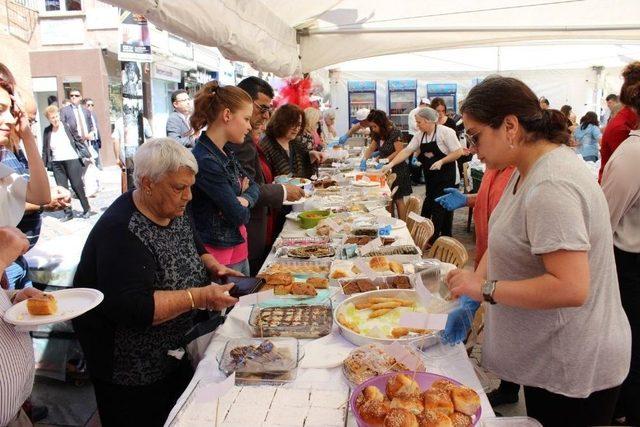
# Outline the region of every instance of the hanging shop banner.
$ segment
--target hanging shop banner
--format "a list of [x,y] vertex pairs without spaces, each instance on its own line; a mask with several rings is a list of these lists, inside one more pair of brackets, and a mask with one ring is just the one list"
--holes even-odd
[[[130,61],[122,62],[122,81],[123,115],[121,124],[122,128],[121,153],[125,160],[125,168],[126,176],[122,178],[127,182],[122,187],[130,189],[133,187],[133,158],[138,147],[144,142],[143,126],[143,92],[141,68],[141,63]],[[120,124],[116,121],[116,128]]]
[[146,18],[144,16],[120,9],[119,35],[120,45],[118,56],[118,60],[123,61],[152,62],[150,34]]

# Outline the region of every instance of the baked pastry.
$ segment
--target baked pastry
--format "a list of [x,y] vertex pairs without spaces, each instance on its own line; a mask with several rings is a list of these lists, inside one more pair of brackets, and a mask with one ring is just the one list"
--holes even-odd
[[319,289],[324,289],[328,288],[328,279],[324,278],[316,277],[311,277],[306,280],[306,283],[313,286],[314,288]]
[[469,416],[474,415],[480,406],[480,399],[478,394],[472,389],[467,387],[459,386],[451,390],[451,398],[454,404],[455,410]]
[[405,409],[399,408],[395,408],[390,410],[387,416],[385,417],[383,425],[385,427],[418,427],[418,422],[416,416],[412,413]]
[[56,300],[54,296],[50,294],[42,294],[41,296],[29,298],[27,301],[27,309],[30,315],[48,315],[55,314],[57,310],[57,304]]
[[274,289],[274,294],[277,295],[287,295],[291,293],[292,285],[290,284],[288,285],[276,285]]
[[294,282],[291,287],[291,293],[294,295],[317,296],[317,292],[314,286],[308,283]]
[[285,273],[276,273],[278,274],[273,274],[269,275],[266,279],[266,283],[269,285],[275,286],[282,285],[291,285],[293,279],[291,274]]
[[323,224],[322,225],[318,225],[316,228],[316,234],[319,236],[329,236],[331,232],[331,230],[330,226]]
[[389,269],[389,263],[386,257],[382,256],[373,256],[369,262],[369,266],[372,270],[380,272],[383,271],[388,271]]
[[411,284],[409,278],[406,276],[398,276],[393,278],[391,283],[393,287],[393,288],[400,289],[409,289],[411,288]]
[[439,379],[432,383],[430,387],[432,389],[441,390],[450,393],[453,389],[457,387],[457,385],[450,381],[446,379]]
[[442,412],[433,410],[425,410],[423,413],[417,416],[419,427],[453,427],[453,424],[450,418]]
[[349,272],[348,274],[345,270],[338,268],[337,268],[332,272],[330,277],[333,279],[336,279],[349,277]]
[[404,273],[404,270],[403,265],[396,261],[390,261],[389,264],[389,269],[393,272],[400,274]]
[[424,408],[423,402],[421,398],[415,396],[413,397],[397,397],[392,400],[390,404],[390,408],[402,408],[407,410],[415,415],[418,415],[423,412]]
[[446,415],[451,415],[454,411],[454,405],[451,398],[447,392],[440,390],[428,389],[430,390],[425,391],[423,395],[425,409],[436,410],[442,412]]
[[468,427],[472,426],[472,421],[471,417],[459,412],[453,412],[455,413],[449,416],[449,417],[453,426],[454,427]]
[[343,292],[345,295],[349,295],[357,293],[361,292],[359,291],[358,285],[356,281],[352,281],[350,282],[344,283],[342,286]]
[[357,280],[357,285],[360,292],[366,292],[376,290],[376,286],[375,285],[371,280],[365,279],[361,279]]
[[413,379],[404,374],[399,374],[390,379],[387,383],[386,388],[386,392],[387,396],[391,399],[398,397],[406,397],[419,396],[421,391],[418,383]]
[[362,419],[369,424],[381,424],[389,412],[389,403],[382,392],[376,386],[367,386],[356,400],[356,407]]

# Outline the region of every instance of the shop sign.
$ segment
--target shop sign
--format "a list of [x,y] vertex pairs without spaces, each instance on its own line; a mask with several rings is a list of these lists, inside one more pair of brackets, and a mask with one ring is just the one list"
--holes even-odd
[[169,50],[170,54],[174,55],[181,58],[189,60],[194,60],[193,45],[189,42],[181,38],[177,37],[173,35],[169,35]]
[[152,62],[150,35],[146,18],[144,16],[120,9],[120,17],[119,34],[120,46],[117,58],[121,61]]
[[175,68],[167,66],[160,64],[154,63],[152,70],[152,78],[157,79],[176,82],[180,82],[182,78],[182,74],[181,71]]

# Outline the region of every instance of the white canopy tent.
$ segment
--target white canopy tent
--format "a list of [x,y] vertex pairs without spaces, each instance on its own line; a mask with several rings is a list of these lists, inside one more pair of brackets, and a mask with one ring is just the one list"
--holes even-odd
[[493,46],[547,40],[577,40],[640,41],[640,0],[462,0],[431,2],[420,0],[389,1],[385,0],[106,0],[111,4],[142,14],[159,27],[198,43],[218,47],[228,59],[249,62],[255,68],[282,76],[311,71],[349,60],[398,53],[475,46]]
[[588,111],[605,114],[603,98],[609,93],[618,93],[622,82],[620,71],[629,61],[640,58],[640,44],[582,43],[538,42],[532,45],[515,46],[463,48],[390,55],[349,61],[334,65],[327,69],[311,73],[315,82],[321,82],[326,95],[337,114],[337,125],[339,132],[348,129],[348,91],[347,86],[349,81],[376,81],[376,107],[388,111],[389,101],[388,80],[417,80],[417,97],[427,97],[426,85],[433,83],[453,83],[457,85],[458,102],[463,99],[476,82],[491,74],[498,73],[519,78],[526,82],[538,96],[545,96],[550,100],[553,108],[559,108],[564,104],[572,105],[578,118]]

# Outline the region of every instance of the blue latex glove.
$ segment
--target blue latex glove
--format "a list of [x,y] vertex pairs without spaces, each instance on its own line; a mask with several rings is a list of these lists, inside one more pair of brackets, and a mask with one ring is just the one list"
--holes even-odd
[[376,151],[372,153],[371,156],[372,157],[378,157],[380,156],[380,152],[378,151]]
[[467,205],[467,196],[462,193],[456,188],[447,188],[443,190],[446,194],[435,199],[435,201],[441,204],[446,210],[451,211],[458,209]]
[[441,335],[443,343],[452,345],[463,341],[467,336],[471,327],[475,314],[481,303],[475,301],[468,297],[463,295],[459,299],[460,306],[453,310],[448,316],[445,328]]
[[392,229],[391,225],[386,225],[386,226],[379,228],[379,236],[389,236],[391,233]]
[[362,172],[366,171],[367,167],[366,163],[366,159],[362,159],[360,163],[360,167],[359,168]]
[[411,165],[416,166],[421,166],[421,162],[418,161],[417,157],[413,156],[415,157],[412,157],[411,161]]
[[379,163],[375,165],[375,169],[378,170],[382,169],[382,168],[384,165],[380,163]]
[[338,142],[340,145],[344,145],[348,139],[349,138],[347,134],[345,134],[339,138]]

